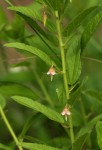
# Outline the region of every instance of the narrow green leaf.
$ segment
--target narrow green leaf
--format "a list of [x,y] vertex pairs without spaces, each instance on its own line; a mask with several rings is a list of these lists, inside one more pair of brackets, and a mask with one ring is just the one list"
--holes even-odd
[[[14,6],[7,8],[10,10],[16,11],[17,13],[20,12],[18,13],[25,15],[23,16],[27,16],[35,20],[38,20],[43,23],[42,11],[43,9],[43,4],[36,2],[35,2],[30,5],[25,7],[23,6]],[[48,18],[47,17],[46,28],[51,29],[55,31],[56,31],[56,29],[53,25],[53,22]],[[49,27],[51,28],[48,28]]]
[[53,59],[52,61],[51,59],[47,54],[40,50],[35,47],[28,45],[27,45],[23,43],[16,42],[14,43],[10,43],[3,45],[7,47],[17,48],[21,50],[23,50],[31,53],[39,57],[40,58],[49,65],[53,65],[52,64],[56,66],[54,62],[53,63]]
[[96,125],[97,136],[98,144],[101,150],[102,150],[102,121],[98,121]]
[[52,52],[56,54],[53,50],[53,48],[49,45],[53,44],[51,45],[56,44],[57,40],[54,39],[56,38],[52,35],[48,33],[50,32],[48,31],[45,32],[39,24],[33,19],[19,12],[16,13],[21,16],[28,24],[40,38],[47,46]]
[[80,38],[78,36],[74,36],[76,37],[73,37],[69,43],[69,44],[66,56],[66,64],[68,75],[68,83],[72,85],[73,84],[77,81],[81,73],[81,67],[80,52]]
[[37,99],[38,99],[38,97],[36,93],[33,92],[35,91],[33,91],[27,87],[20,84],[14,83],[7,83],[1,82],[0,85],[0,94],[1,94],[5,97],[9,97],[15,95],[26,96],[30,98]]
[[[12,10],[16,11],[18,15],[22,17],[35,32],[40,38],[42,38],[42,40],[44,40],[43,37],[45,37],[46,39],[47,40],[57,42],[53,40],[55,40],[55,37],[50,34],[49,35],[49,31],[47,32],[45,32],[43,28],[42,29],[42,25],[37,22],[36,20],[39,20],[41,24],[42,23],[43,23],[42,15],[41,11],[42,9],[42,5],[40,3],[34,2],[33,5],[31,5],[27,7],[18,7],[12,6],[14,7],[9,7],[10,10]],[[50,26],[54,25],[53,24],[50,20]],[[44,36],[42,37],[41,36],[42,34]],[[49,18],[47,21],[48,23]],[[47,31],[47,27],[46,30]],[[51,38],[52,37],[54,38]]]
[[57,122],[62,123],[64,123],[63,117],[57,112],[39,103],[35,101],[33,101],[33,100],[26,97],[17,96],[13,96],[12,99],[19,103],[20,103],[20,104],[32,109],[37,111],[40,112],[46,116],[50,119]]
[[28,24],[35,32],[36,33],[38,34],[39,33],[45,37],[47,37],[46,33],[44,31],[38,24],[35,20],[19,12],[16,13],[21,16]]
[[65,35],[69,36],[72,32],[76,30],[86,18],[88,16],[96,9],[100,6],[93,6],[95,7],[91,7],[85,10],[79,14],[76,18],[72,20],[64,30],[65,31],[63,31]]
[[34,143],[27,143],[24,142],[20,144],[25,148],[29,149],[30,150],[61,150],[61,149],[53,147],[46,145]]
[[5,107],[6,103],[6,101],[4,97],[0,94],[0,107],[3,109]]
[[102,119],[102,114],[101,114],[96,117],[85,126],[86,127],[81,128],[76,138],[77,139],[82,136],[86,134],[90,134],[91,133],[93,128],[97,122],[98,121],[101,119]]
[[[19,12],[16,13],[21,16],[28,24],[34,31],[39,37],[43,42],[44,43],[45,43],[47,47],[48,47],[51,52],[53,52],[53,56],[54,54],[56,57],[56,53],[57,54],[55,50],[54,45],[55,44],[57,43],[55,39],[55,37],[50,34],[49,35],[49,31],[47,32],[45,32],[37,22],[31,18]],[[59,58],[57,57],[55,58],[58,60],[57,63],[59,60]]]
[[0,143],[0,149],[3,150],[11,150],[11,148],[8,148],[10,147],[3,145],[5,144]]
[[90,39],[92,35],[96,29],[98,25],[102,18],[102,11],[100,12],[99,13],[94,16],[96,17],[93,17],[85,28],[83,34],[82,33],[81,46],[82,51],[83,50]]
[[33,5],[25,6],[14,6],[7,8],[10,10],[16,11],[21,13],[32,18],[36,19],[41,20],[41,15],[42,17],[41,13],[41,9],[42,7],[40,3],[35,2],[33,3],[31,4]]
[[[54,47],[50,42],[47,42],[48,44],[49,45],[53,47],[53,51],[49,48],[50,47],[46,45],[46,43],[43,42],[39,36],[33,36],[29,38],[26,38],[27,43],[30,45],[42,50],[44,52],[48,55],[50,55],[50,57],[55,63],[56,61],[56,65],[59,66],[59,69],[61,65],[61,61],[59,57],[57,57],[58,51],[59,51],[58,48]],[[45,37],[44,39],[46,40]]]
[[37,20],[31,19],[33,18],[29,16],[24,14],[25,13],[18,12],[17,10],[17,14],[21,16],[28,24],[40,38],[47,46],[54,54],[56,54],[53,50],[53,48],[49,45],[54,44],[52,45],[56,44],[56,41],[54,36],[48,33],[50,32],[46,30],[46,32],[42,29],[41,25],[37,24],[39,23],[35,21]]
[[93,128],[97,122],[98,121],[101,119],[102,119],[102,114],[100,114],[100,115],[96,117],[91,121],[84,127],[80,129],[80,130],[76,137],[73,148],[72,150],[78,150],[76,149],[81,150],[83,145],[85,142],[87,138],[90,134],[91,133]]

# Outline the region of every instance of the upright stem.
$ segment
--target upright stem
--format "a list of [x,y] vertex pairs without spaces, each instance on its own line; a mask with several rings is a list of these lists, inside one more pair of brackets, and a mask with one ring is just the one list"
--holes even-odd
[[59,18],[58,11],[55,11],[56,19],[57,28],[58,32],[58,36],[59,44],[61,52],[62,64],[63,71],[62,69],[63,73],[63,76],[64,84],[66,95],[67,101],[69,98],[69,91],[67,77],[66,68],[65,57],[64,46],[63,48],[64,45],[62,40],[62,36],[61,31],[60,22]]
[[7,119],[2,108],[1,107],[0,105],[0,112],[3,119],[5,123],[11,134],[17,146],[18,146],[19,150],[23,150],[21,146],[19,146],[19,142],[14,132]]
[[[56,21],[57,28],[58,34],[59,46],[61,51],[62,65],[63,76],[64,86],[66,94],[67,103],[68,103],[69,97],[69,90],[68,85],[67,74],[66,70],[65,55],[65,51],[63,42],[62,38],[61,29],[60,21],[58,11],[55,11]],[[72,123],[72,115],[70,115],[69,118],[70,132],[71,142],[73,147],[74,139],[73,124]]]

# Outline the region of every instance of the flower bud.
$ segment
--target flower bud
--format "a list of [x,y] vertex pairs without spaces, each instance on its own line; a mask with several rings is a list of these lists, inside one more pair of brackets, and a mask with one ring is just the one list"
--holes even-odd
[[43,21],[44,28],[46,26],[47,16],[46,12],[44,11],[42,15]]

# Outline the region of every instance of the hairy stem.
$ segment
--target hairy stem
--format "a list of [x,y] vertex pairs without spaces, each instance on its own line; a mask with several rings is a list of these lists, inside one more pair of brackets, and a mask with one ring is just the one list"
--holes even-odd
[[[69,96],[69,91],[68,84],[67,75],[66,68],[65,55],[65,51],[63,42],[62,37],[61,30],[61,26],[59,16],[58,11],[55,11],[56,21],[58,35],[59,45],[61,52],[62,64],[63,78],[65,91],[66,95],[67,102],[68,104]],[[73,147],[74,139],[73,124],[72,123],[72,115],[70,115],[69,118],[70,132],[71,142]]]
[[14,132],[7,119],[2,108],[0,106],[0,112],[3,119],[6,125],[12,136],[15,142],[19,149],[19,150],[23,150],[23,149],[20,145],[19,147],[19,142]]

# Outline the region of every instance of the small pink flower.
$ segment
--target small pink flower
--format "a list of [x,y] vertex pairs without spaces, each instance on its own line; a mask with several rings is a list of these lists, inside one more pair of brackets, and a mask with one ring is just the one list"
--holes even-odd
[[61,113],[62,116],[65,116],[65,120],[67,121],[67,118],[70,114],[71,116],[71,113],[68,107],[66,105],[65,107]]
[[47,75],[55,75],[56,74],[55,69],[56,68],[51,67],[47,73]]
[[50,75],[51,76],[51,80],[52,82],[52,78],[56,73],[55,68],[53,66],[48,70],[47,75]]

